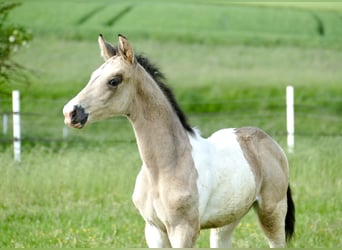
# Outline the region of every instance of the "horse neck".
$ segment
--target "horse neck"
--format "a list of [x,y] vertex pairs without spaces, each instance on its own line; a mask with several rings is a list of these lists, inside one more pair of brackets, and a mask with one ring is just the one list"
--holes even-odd
[[177,170],[183,166],[180,162],[188,164],[191,157],[191,148],[187,132],[183,127],[180,121],[169,102],[158,86],[151,77],[146,76],[137,84],[138,88],[136,92],[134,108],[131,111],[129,119],[131,121],[135,134],[141,158],[147,167],[155,173],[161,173],[165,171],[169,172],[170,169]]

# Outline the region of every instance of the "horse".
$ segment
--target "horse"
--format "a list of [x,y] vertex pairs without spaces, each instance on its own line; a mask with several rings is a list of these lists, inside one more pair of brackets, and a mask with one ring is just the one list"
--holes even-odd
[[289,183],[289,168],[287,158],[279,144],[261,129],[255,127],[227,128],[214,132],[209,138],[203,138],[198,130],[190,126],[187,118],[176,101],[173,92],[165,83],[165,78],[158,68],[143,55],[135,54],[132,45],[124,35],[118,35],[118,46],[110,45],[100,33],[98,40],[101,54],[105,62],[93,72],[87,85],[63,107],[64,123],[74,128],[82,128],[88,123],[119,115],[127,117],[133,128],[142,164],[140,171],[137,176],[132,198],[134,204],[145,221],[145,236],[148,247],[194,247],[201,229],[210,229],[210,247],[232,247],[232,234],[242,218],[253,208],[270,247],[286,247],[294,233],[295,223],[295,208]]

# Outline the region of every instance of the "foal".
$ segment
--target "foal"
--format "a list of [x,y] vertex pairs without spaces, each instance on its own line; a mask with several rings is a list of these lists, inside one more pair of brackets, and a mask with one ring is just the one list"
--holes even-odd
[[105,63],[94,72],[85,88],[66,105],[63,110],[66,124],[76,128],[81,128],[88,123],[116,115],[125,115],[131,123],[134,130],[142,163],[142,167],[137,177],[133,198],[133,202],[146,222],[145,231],[146,240],[149,247],[193,247],[201,229],[211,228],[210,247],[231,247],[232,232],[245,214],[253,207],[257,215],[270,247],[284,247],[294,233],[295,211],[288,180],[289,174],[287,158],[278,144],[268,135],[260,129],[252,127],[219,130],[206,139],[201,137],[199,133],[189,125],[185,116],[179,107],[171,91],[163,82],[164,78],[158,69],[141,56],[135,56],[132,46],[124,36],[119,35],[118,47],[114,47],[105,41],[100,34],[98,41]]

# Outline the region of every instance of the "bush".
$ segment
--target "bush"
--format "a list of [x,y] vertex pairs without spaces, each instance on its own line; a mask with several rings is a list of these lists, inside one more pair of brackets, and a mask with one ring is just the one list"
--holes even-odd
[[[11,10],[20,5],[19,3],[10,3],[1,1],[0,4],[0,86],[16,81],[20,80],[21,81],[28,82],[25,70],[21,65],[11,60],[11,58],[14,52],[18,51],[21,47],[25,47],[32,38],[32,34],[23,27],[13,24],[8,23],[7,20],[8,15]],[[0,92],[3,92],[3,87],[1,87]]]

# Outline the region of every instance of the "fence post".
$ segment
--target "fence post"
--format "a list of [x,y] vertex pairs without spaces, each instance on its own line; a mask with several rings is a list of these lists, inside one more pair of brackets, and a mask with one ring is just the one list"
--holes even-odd
[[21,142],[20,113],[20,93],[17,89],[12,92],[12,100],[13,120],[13,142],[14,156],[14,160],[20,162],[21,160]]
[[62,132],[62,136],[64,140],[67,139],[68,135],[68,127],[66,126],[64,126]]
[[293,152],[295,140],[294,135],[294,90],[293,86],[287,86],[286,89],[286,114],[287,134],[287,142],[288,150],[291,154]]
[[9,114],[5,113],[3,115],[3,134],[6,135],[7,135],[8,131],[8,115]]

